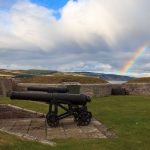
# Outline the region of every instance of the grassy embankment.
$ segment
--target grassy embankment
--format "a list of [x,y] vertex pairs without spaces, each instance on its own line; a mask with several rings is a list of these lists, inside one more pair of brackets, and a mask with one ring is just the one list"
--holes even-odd
[[54,84],[66,82],[77,82],[85,84],[88,83],[88,84],[93,83],[108,83],[105,80],[95,77],[82,76],[66,75],[53,75],[55,76],[51,75],[53,76],[37,76],[26,78],[22,78],[21,81],[23,83],[45,83]]
[[[58,146],[54,147],[51,147],[34,142],[27,141],[14,136],[3,133],[0,132],[0,150],[20,150],[18,149],[24,150],[28,149],[29,150],[71,150],[69,149],[76,150],[133,150],[150,150],[150,138],[149,140],[150,134],[150,97],[146,96],[110,96],[112,97],[94,98],[93,100],[89,105],[89,107],[92,112],[94,117],[95,117],[112,130],[117,134],[118,138],[112,139],[74,139],[60,140],[56,140]],[[41,104],[33,102],[25,101],[12,101],[7,98],[0,98],[0,103],[8,103],[34,110],[41,112],[47,112],[48,108],[47,104]]]
[[150,83],[150,77],[144,77],[142,78],[137,78],[133,80],[128,81],[128,83]]

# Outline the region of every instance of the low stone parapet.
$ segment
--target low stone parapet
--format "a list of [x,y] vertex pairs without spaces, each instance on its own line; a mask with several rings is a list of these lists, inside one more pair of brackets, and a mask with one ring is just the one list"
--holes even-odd
[[111,84],[81,84],[80,87],[80,93],[93,97],[108,96],[112,95],[111,94],[112,87]]
[[16,90],[19,91],[26,91],[28,87],[32,86],[39,87],[68,87],[70,89],[71,93],[79,93],[87,95],[92,97],[107,96],[111,95],[111,92],[112,88],[111,84],[75,84],[77,85],[73,84],[71,87],[71,84],[63,83],[65,84],[47,84],[31,83],[19,83]]
[[12,90],[14,85],[16,85],[12,82],[14,81],[11,79],[0,78],[0,96],[8,96]]
[[10,119],[23,118],[44,118],[45,116],[45,114],[36,112],[34,111],[23,108],[8,104],[0,104],[0,119],[8,119],[12,118]]
[[150,84],[148,83],[129,83],[127,84],[122,84],[122,88],[125,88],[129,93],[129,95],[150,95]]
[[12,90],[17,91],[26,91],[28,86],[46,87],[67,87],[70,91],[70,93],[79,93],[87,95],[93,97],[108,96],[112,95],[112,89],[124,89],[127,91],[129,95],[150,95],[150,84],[148,83],[134,83],[116,84],[83,84],[77,83],[75,84],[71,83],[53,84],[48,84],[30,83],[19,83],[17,84],[12,82],[12,80],[1,80],[0,85],[0,94],[1,96],[5,96],[9,95],[9,94]]

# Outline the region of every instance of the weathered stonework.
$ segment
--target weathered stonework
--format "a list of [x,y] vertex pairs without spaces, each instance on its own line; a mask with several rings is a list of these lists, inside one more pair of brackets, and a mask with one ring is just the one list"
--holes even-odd
[[122,84],[87,84],[71,83],[53,84],[48,84],[30,83],[20,83],[15,80],[9,79],[0,79],[0,96],[8,96],[9,94],[12,90],[17,91],[26,91],[29,86],[47,87],[66,87],[70,88],[71,93],[79,93],[91,96],[92,97],[109,96],[112,94],[112,89],[119,88],[124,88],[127,92],[128,90],[129,95],[150,95],[150,84],[148,83],[142,83]]
[[0,119],[9,119],[24,118],[44,118],[45,116],[45,114],[34,112],[36,111],[33,111],[22,108],[8,104],[9,105],[4,104],[0,104]]
[[112,95],[111,94],[111,92],[112,88],[110,84],[81,84],[80,87],[80,93],[93,97],[106,96]]
[[126,89],[129,93],[129,95],[150,95],[150,84],[144,83],[143,84],[141,83],[137,84],[139,83],[133,83],[131,84],[123,84],[122,87]]
[[[6,105],[2,104],[1,106],[0,104],[0,114],[2,114],[0,117],[0,131],[19,136],[19,137],[24,138],[30,140],[39,142],[43,144],[47,144],[53,146],[57,144],[53,142],[50,140],[59,139],[64,139],[73,138],[77,139],[82,138],[86,139],[91,138],[97,139],[106,138],[114,138],[116,137],[115,133],[111,131],[99,121],[93,118],[92,117],[91,123],[87,126],[77,126],[76,122],[74,122],[74,118],[73,117],[69,117],[61,120],[59,126],[54,128],[48,126],[45,118],[45,114],[43,114],[11,105]],[[20,114],[18,117],[18,113]]]
[[[73,84],[73,86],[77,86],[78,89],[79,87],[79,93],[87,95],[93,97],[103,96],[107,96],[111,95],[111,92],[112,88],[111,84],[75,84],[77,85]],[[59,86],[63,87],[66,86],[70,88],[71,87],[70,85],[72,84],[63,83],[65,84],[44,84],[28,83],[19,83],[16,90],[19,91],[25,91],[28,89],[26,88],[30,86],[45,87],[61,87]]]
[[0,96],[8,96],[11,91],[12,91],[14,84],[12,79],[10,79],[0,78]]

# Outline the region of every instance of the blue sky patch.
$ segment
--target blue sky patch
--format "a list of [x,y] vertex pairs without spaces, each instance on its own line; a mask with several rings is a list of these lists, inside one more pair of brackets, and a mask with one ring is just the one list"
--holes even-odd
[[57,10],[58,9],[62,8],[68,1],[69,0],[31,0],[31,2],[32,2],[45,7]]
[[16,0],[0,0],[0,9],[2,10],[6,10],[10,8],[15,2],[16,4]]

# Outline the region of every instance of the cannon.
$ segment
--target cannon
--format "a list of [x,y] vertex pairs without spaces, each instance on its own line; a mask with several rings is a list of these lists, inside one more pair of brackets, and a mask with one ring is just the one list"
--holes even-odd
[[51,93],[66,93],[70,91],[65,87],[41,87],[31,86],[27,88],[27,91],[41,91]]
[[[16,99],[25,100],[38,101],[45,102],[49,104],[49,110],[46,116],[46,120],[48,125],[52,127],[55,127],[59,125],[59,121],[64,118],[71,116],[74,116],[74,121],[78,123],[76,124],[82,126],[88,125],[91,121],[92,115],[92,113],[88,111],[87,106],[87,102],[89,102],[91,101],[90,97],[83,94],[78,94],[60,93],[52,93],[27,91],[28,92],[12,92],[10,96],[11,100]],[[65,112],[60,114],[58,108],[60,108],[64,110]]]

